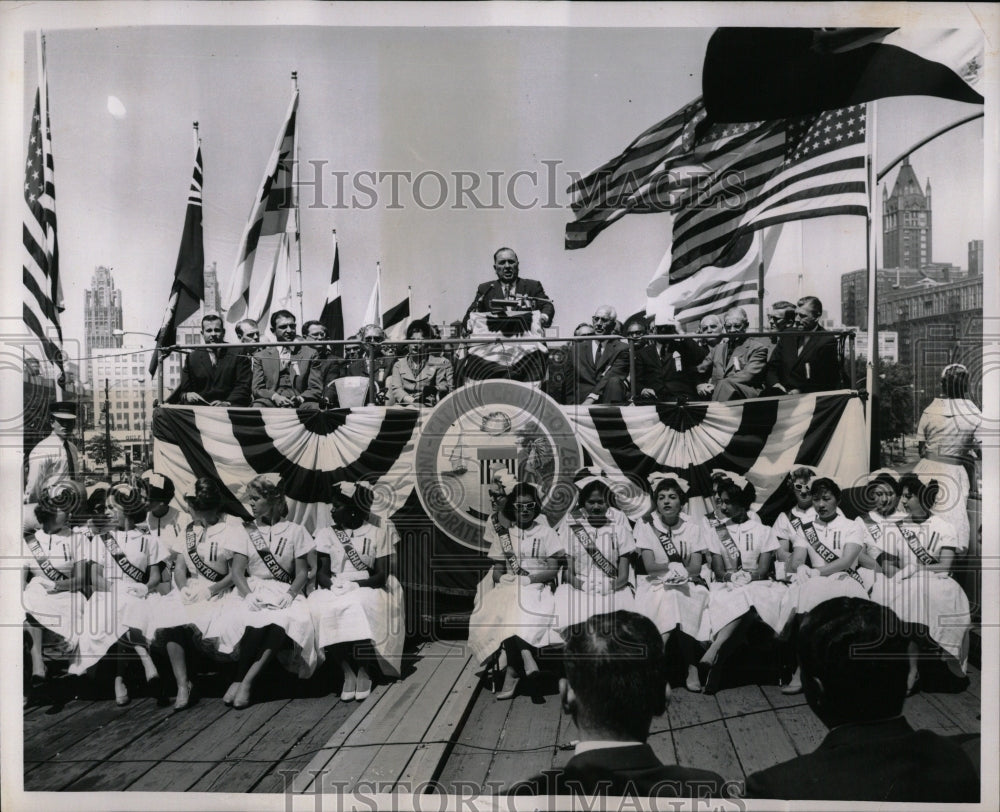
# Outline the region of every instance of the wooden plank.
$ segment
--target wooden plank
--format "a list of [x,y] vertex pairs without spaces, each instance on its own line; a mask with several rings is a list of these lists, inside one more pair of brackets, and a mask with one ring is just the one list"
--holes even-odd
[[447,753],[462,727],[462,723],[473,707],[482,684],[478,674],[481,666],[469,655],[464,669],[454,684],[437,715],[425,734],[424,739],[427,743],[418,747],[407,767],[400,776],[399,782],[410,787],[415,787],[436,777],[441,770]]
[[647,741],[660,761],[666,764],[672,764],[676,763],[676,752],[672,735],[669,731],[661,731],[661,732],[650,735]]
[[771,707],[778,709],[792,707],[804,706],[807,704],[804,696],[801,692],[797,694],[786,695],[781,692],[781,687],[774,685],[761,685],[760,689],[764,695]]
[[398,724],[385,739],[385,743],[413,742],[423,740],[434,721],[444,706],[451,698],[452,690],[464,672],[471,658],[463,651],[464,647],[453,646],[450,653],[442,659],[439,666],[417,697],[416,705],[403,714]]
[[322,719],[330,708],[331,696],[318,697],[306,697],[289,702],[281,713],[275,724],[266,724],[233,749],[229,756],[230,761],[216,765],[190,787],[190,791],[213,791],[246,792],[281,761],[295,744]]
[[197,713],[189,712],[185,714],[167,718],[164,722],[133,741],[128,749],[100,763],[68,787],[75,791],[118,791],[126,788],[172,752],[198,736],[200,732],[211,724],[228,709],[219,702],[216,708],[208,704]]
[[[498,702],[493,693],[483,688],[477,696],[476,701],[440,774],[438,780],[446,792],[453,781],[458,781],[479,786],[484,784],[494,757],[494,749],[500,745],[508,716],[512,708],[512,702]],[[451,794],[462,794],[457,789]]]
[[931,704],[923,694],[917,694],[906,699],[902,713],[914,729],[928,729],[946,736],[955,735],[962,732],[958,725],[954,723],[950,717]]
[[736,751],[724,722],[717,721],[672,731],[677,762],[681,766],[695,767],[715,771],[728,780],[744,780],[744,776]]
[[24,740],[24,761],[43,762],[83,739],[92,735],[95,730],[145,708],[156,707],[152,699],[145,698],[134,702],[124,708],[117,707],[114,702],[105,700],[87,703],[69,718],[53,717],[49,725],[40,729],[33,731],[30,738],[26,730]]
[[[418,745],[412,742],[382,745],[362,775],[360,775],[357,782],[366,788],[377,788],[381,792],[388,792],[400,781],[400,777],[413,757]],[[331,767],[338,768],[342,759],[337,758],[331,761]]]
[[360,706],[353,702],[341,702],[335,697],[319,697],[319,701],[327,703],[327,711],[288,751],[283,758],[269,768],[264,777],[246,790],[258,793],[276,793],[283,794],[290,789],[293,779],[302,773],[318,749],[322,748],[336,732]]
[[795,746],[772,711],[726,719],[726,724],[744,772],[748,775],[759,770],[790,759],[796,755]]
[[653,720],[653,729],[663,729],[667,727],[674,730],[719,720],[724,716],[715,695],[695,694],[684,691],[673,693],[665,716],[666,724],[664,725],[664,716]]
[[715,695],[724,718],[728,718],[770,709],[770,704],[759,687],[755,685],[747,685],[720,691]]
[[[381,749],[379,745],[367,745],[358,747],[346,746],[339,749],[334,758],[323,767],[316,779],[322,794],[352,792],[358,781],[358,777],[367,770]],[[314,792],[314,785],[310,785],[306,792]]]
[[797,754],[802,755],[813,752],[819,745],[825,737],[828,731],[824,724],[819,719],[806,705],[801,707],[787,708],[776,711],[776,716],[791,740]]
[[967,691],[959,694],[925,694],[925,697],[932,706],[941,711],[947,716],[965,733],[981,733],[981,700]]
[[568,747],[572,742],[579,739],[579,732],[570,714],[562,713],[560,717],[559,729],[557,737],[556,748],[551,765],[552,769],[564,767],[574,753],[573,747]]
[[256,703],[243,711],[233,711],[221,716],[211,725],[203,729],[198,736],[171,752],[168,760],[162,761],[129,786],[130,791],[184,791],[189,789],[216,764],[225,759],[248,738],[252,739],[260,730],[267,734],[273,727],[272,721],[277,720],[290,700],[283,699],[268,702]]
[[291,793],[311,792],[317,777],[324,775],[328,763],[357,727],[372,713],[386,693],[388,686],[380,685],[375,687],[368,699],[358,705],[357,709],[344,722],[315,754],[309,762],[292,781]]
[[557,738],[561,713],[561,704],[558,699],[550,697],[541,703],[534,702],[532,697],[520,696],[514,698],[500,746],[504,752],[497,752],[486,779],[489,783],[501,788],[495,791],[502,792],[514,782],[525,779],[538,772],[540,764],[550,763],[558,743]]

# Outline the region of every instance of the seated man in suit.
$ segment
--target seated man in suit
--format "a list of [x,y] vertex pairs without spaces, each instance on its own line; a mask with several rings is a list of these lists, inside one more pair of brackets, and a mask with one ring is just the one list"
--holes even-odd
[[[796,306],[791,302],[784,300],[780,300],[772,304],[766,317],[768,330],[778,332],[793,330],[795,326],[795,312]],[[770,343],[769,358],[776,348],[779,336],[775,335],[769,338]]]
[[596,615],[566,631],[565,677],[559,680],[563,711],[573,717],[579,736],[575,752],[564,768],[547,770],[510,788],[512,796],[551,795],[707,798],[723,798],[732,788],[718,774],[700,769],[662,764],[646,741],[653,716],[665,713],[669,691],[662,640],[652,620],[633,612],[619,611],[610,614]]
[[[664,400],[696,399],[698,396],[696,386],[703,379],[697,368],[708,354],[708,348],[695,339],[674,337],[663,341],[657,341],[654,345],[660,360],[663,377]],[[680,331],[678,323],[673,318],[659,318],[654,329],[658,335],[675,336]],[[721,333],[721,320],[718,326]]]
[[[188,353],[182,369],[179,385],[165,401],[170,404],[225,406],[246,406],[250,405],[251,371],[250,360],[235,349],[227,348],[204,347],[195,349]],[[202,318],[201,325],[202,340],[206,344],[216,344],[225,342],[225,331],[222,317],[208,313]]]
[[539,281],[519,277],[519,261],[516,254],[512,249],[504,247],[497,250],[494,255],[494,267],[497,277],[495,281],[486,282],[479,285],[474,299],[467,311],[463,320],[464,328],[468,329],[469,315],[473,312],[491,312],[493,300],[522,300],[524,310],[540,310],[542,327],[550,326],[554,317],[554,306]]
[[629,388],[636,393],[631,401],[636,405],[649,405],[666,399],[666,391],[664,379],[664,372],[657,346],[648,340],[638,340],[652,331],[641,317],[629,320],[624,326],[624,335],[632,340],[635,363],[636,386]]
[[297,328],[295,316],[287,310],[279,310],[271,315],[270,326],[279,346],[261,348],[253,357],[253,374],[252,389],[255,406],[299,407],[306,401],[304,394],[307,390],[311,370],[316,358],[316,350],[295,341]]
[[612,335],[617,318],[615,308],[603,305],[597,308],[592,319],[595,335],[594,342],[578,342],[575,360],[575,386],[578,403],[589,405],[597,403],[608,404],[622,404],[628,400],[629,395],[626,383],[630,370],[628,345],[620,339],[606,337]]
[[809,706],[830,730],[817,750],[753,774],[747,777],[746,797],[795,800],[864,801],[883,803],[976,803],[980,796],[979,778],[968,757],[957,744],[928,730],[915,731],[901,714],[907,691],[907,640],[900,630],[900,621],[890,609],[860,598],[839,597],[821,603],[805,616],[798,631],[797,645],[804,692]]
[[797,300],[795,314],[795,333],[787,334],[780,337],[771,356],[766,372],[766,385],[777,393],[794,394],[836,390],[840,385],[839,363],[836,337],[829,335],[814,335],[820,328],[819,321],[823,308],[821,301],[816,296],[807,296]]
[[768,351],[767,345],[759,340],[741,335],[747,331],[749,320],[743,307],[735,307],[726,312],[723,323],[727,336],[715,345],[699,368],[712,370],[710,383],[697,385],[699,394],[710,397],[714,402],[757,397],[760,393],[763,383]]

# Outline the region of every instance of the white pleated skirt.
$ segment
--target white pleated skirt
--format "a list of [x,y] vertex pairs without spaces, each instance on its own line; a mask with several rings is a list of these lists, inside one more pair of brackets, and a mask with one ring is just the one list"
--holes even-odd
[[501,582],[494,585],[492,572],[488,572],[477,591],[476,603],[469,621],[469,645],[478,662],[483,663],[509,638],[516,637],[536,648],[562,644],[562,640],[555,627],[555,595],[548,585],[539,583]]

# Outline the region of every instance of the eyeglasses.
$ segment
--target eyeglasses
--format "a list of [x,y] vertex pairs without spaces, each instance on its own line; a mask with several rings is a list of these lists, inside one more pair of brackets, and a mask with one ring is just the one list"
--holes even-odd
[[614,320],[610,317],[596,315],[592,317],[592,322],[604,323],[611,322]]
[[536,502],[532,501],[530,502],[515,502],[513,506],[514,510],[534,510],[536,506]]
[[373,335],[368,335],[363,338],[363,341],[367,343],[381,343],[385,340],[383,336]]
[[244,332],[242,336],[243,338],[260,339],[260,331],[256,332]]

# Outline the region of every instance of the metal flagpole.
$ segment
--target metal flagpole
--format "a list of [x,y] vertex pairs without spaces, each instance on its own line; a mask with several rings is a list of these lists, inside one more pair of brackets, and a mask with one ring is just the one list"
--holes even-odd
[[866,243],[868,287],[868,310],[867,319],[868,345],[866,375],[866,386],[868,397],[866,412],[870,470],[876,470],[881,464],[877,404],[880,396],[878,384],[877,285],[877,247],[876,232],[873,223],[877,198],[876,190],[877,182],[874,169],[877,144],[876,113],[876,101],[867,104],[867,139],[868,143],[867,168],[869,202],[866,223]]
[[[299,139],[299,121],[297,116],[295,125],[294,140],[294,152],[291,182],[295,197],[294,215],[295,219],[295,234],[297,246],[299,288],[297,294],[299,301],[299,324],[304,323],[303,304],[302,262],[301,241],[299,195],[298,184],[298,161]],[[291,76],[294,92],[298,94],[297,71],[292,71]]]
[[765,312],[764,303],[765,288],[764,287],[764,277],[765,271],[763,257],[763,229],[760,235],[758,250],[758,329],[763,331],[765,326],[764,313]]

